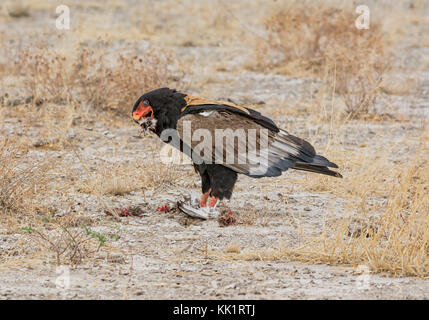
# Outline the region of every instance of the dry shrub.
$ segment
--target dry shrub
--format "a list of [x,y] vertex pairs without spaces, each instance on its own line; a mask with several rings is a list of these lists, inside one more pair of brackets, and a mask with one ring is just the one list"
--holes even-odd
[[85,225],[77,227],[70,226],[66,221],[55,221],[51,218],[43,218],[38,227],[30,226],[21,227],[21,231],[28,236],[32,246],[54,254],[57,265],[69,263],[72,264],[79,264],[86,258],[93,257],[95,253],[99,251],[106,243],[107,239],[105,235],[95,231]]
[[393,166],[387,170],[381,169],[390,163],[386,158],[372,158],[362,164],[361,170],[350,172],[344,178],[351,177],[343,183],[332,184],[330,191],[349,199],[345,209],[348,214],[344,216],[333,208],[327,209],[324,227],[320,234],[306,234],[303,230],[301,234],[303,245],[293,249],[281,247],[270,250],[250,250],[242,254],[238,259],[251,260],[276,260],[289,259],[312,263],[325,263],[331,265],[364,265],[374,272],[388,272],[395,275],[429,278],[429,196],[429,162],[427,158],[428,148],[427,138],[421,142],[421,149],[414,153],[414,158],[405,164]]
[[[320,236],[309,240],[307,247],[293,253],[298,257],[313,261],[328,263],[365,264],[376,272],[387,271],[397,275],[407,275],[423,277],[429,277],[429,200],[427,196],[429,189],[429,163],[421,153],[410,165],[397,174],[395,184],[393,184],[384,207],[380,209],[380,214],[371,219],[366,207],[358,204],[357,214],[349,218],[336,220],[331,224],[327,224],[326,228]],[[356,220],[359,226],[356,228]],[[361,203],[367,200],[362,199]]]
[[374,104],[383,74],[387,70],[388,61],[386,50],[387,43],[381,30],[381,26],[375,21],[371,21],[370,30],[358,30],[354,24],[357,16],[354,12],[354,8],[350,6],[339,8],[326,3],[309,4],[305,2],[293,2],[285,9],[278,12],[265,21],[267,33],[266,41],[259,42],[256,48],[260,67],[275,68],[278,72],[294,75],[312,75],[329,81],[329,85],[344,99],[347,113],[353,116],[368,113]]
[[170,74],[168,67],[172,62],[172,58],[167,56],[162,56],[155,52],[148,51],[141,57],[134,55],[119,55],[114,62],[109,62],[102,54],[98,54],[93,51],[83,49],[79,54],[74,72],[78,80],[79,87],[82,89],[82,97],[84,101],[90,105],[97,108],[106,108],[120,111],[129,115],[131,107],[137,98],[145,92],[159,87],[166,86],[169,80]]
[[25,80],[25,84],[30,91],[35,101],[41,101],[36,104],[41,104],[43,100],[55,103],[64,103],[72,101],[72,93],[73,83],[72,74],[68,71],[67,58],[50,51],[44,46],[35,47],[29,46],[27,49],[22,51],[19,57],[15,62],[16,68],[21,68],[24,72]]
[[129,115],[130,109],[137,98],[146,91],[163,86],[167,86],[172,74],[168,66],[174,61],[170,56],[161,54],[153,50],[145,52],[142,56],[130,55],[120,55],[112,57],[108,57],[101,52],[80,47],[76,50],[76,55],[72,57],[64,55],[44,44],[37,46],[30,46],[22,52],[15,64],[18,69],[23,70],[26,84],[30,89],[36,104],[40,104],[44,101],[59,103],[67,103],[82,104],[90,109],[94,108],[108,110],[113,110],[119,113]]
[[[12,1],[3,1],[6,2],[2,5],[6,8],[4,9],[8,14],[8,15],[14,18],[29,17],[30,15],[30,7],[29,3],[26,2],[28,1],[19,0],[16,0]],[[0,8],[1,10],[1,5]]]
[[51,180],[48,169],[54,167],[52,163],[44,160],[38,161],[34,159],[28,161],[27,148],[20,144],[19,141],[0,138],[0,222],[7,232],[15,234],[18,230],[28,236],[30,241],[28,246],[23,246],[22,241],[18,240],[11,250],[4,250],[0,252],[0,257],[8,260],[13,259],[17,251],[21,254],[32,252],[53,253],[57,263],[80,263],[85,258],[93,256],[107,240],[104,235],[91,229],[84,223],[79,222],[84,219],[77,220],[75,216],[71,215],[64,217],[53,218],[49,209],[41,204],[46,196],[48,185]]
[[0,138],[0,214],[20,214],[29,212],[33,209],[35,197],[45,188],[48,178],[46,173],[47,163],[37,163],[37,161],[32,161],[31,165],[22,161],[27,152],[26,148],[24,148],[15,141],[8,139]]

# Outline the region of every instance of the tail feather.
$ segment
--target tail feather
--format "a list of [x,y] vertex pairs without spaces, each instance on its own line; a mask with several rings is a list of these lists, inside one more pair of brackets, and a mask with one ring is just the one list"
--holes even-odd
[[336,177],[342,178],[342,175],[339,173],[331,170],[327,167],[325,166],[321,166],[297,162],[293,168],[294,169],[298,170],[311,172],[318,173],[331,176]]
[[307,163],[309,164],[317,166],[322,166],[327,167],[338,168],[338,166],[334,163],[331,162],[326,158],[320,155],[315,155],[312,161],[313,162]]

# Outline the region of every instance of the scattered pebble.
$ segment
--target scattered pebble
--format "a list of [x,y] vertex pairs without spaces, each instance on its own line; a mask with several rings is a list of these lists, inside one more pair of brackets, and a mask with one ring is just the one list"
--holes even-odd
[[41,147],[57,143],[59,142],[59,139],[57,138],[50,138],[48,139],[40,139],[33,143],[33,146],[37,148],[37,147]]

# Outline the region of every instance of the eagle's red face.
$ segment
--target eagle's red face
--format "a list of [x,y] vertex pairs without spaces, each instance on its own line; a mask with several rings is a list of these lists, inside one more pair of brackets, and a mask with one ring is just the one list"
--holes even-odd
[[133,114],[132,112],[133,120],[136,122],[145,130],[150,130],[154,131],[156,127],[157,120],[154,116],[154,111],[150,103],[147,99],[143,99],[145,100],[140,101],[138,105],[134,109]]

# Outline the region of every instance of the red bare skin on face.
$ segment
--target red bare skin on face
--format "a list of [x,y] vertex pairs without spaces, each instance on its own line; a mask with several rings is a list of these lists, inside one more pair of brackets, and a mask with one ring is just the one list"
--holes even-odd
[[150,105],[146,105],[142,102],[141,101],[137,108],[133,113],[133,118],[138,121],[139,120],[143,117],[148,117],[153,118],[154,114],[154,112],[151,106]]

